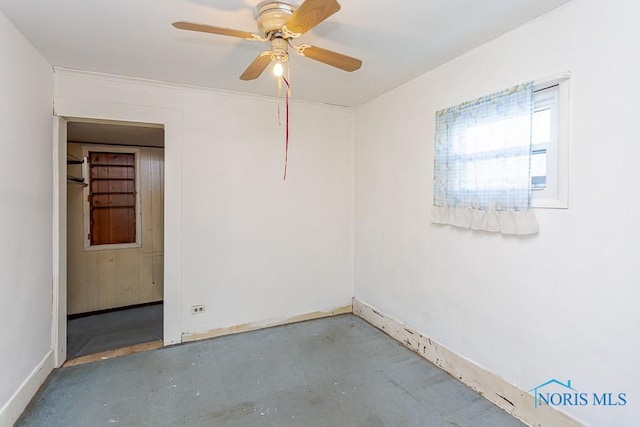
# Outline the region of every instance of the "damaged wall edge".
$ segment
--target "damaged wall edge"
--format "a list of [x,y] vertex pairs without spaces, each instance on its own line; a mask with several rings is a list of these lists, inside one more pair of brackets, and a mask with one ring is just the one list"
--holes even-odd
[[213,329],[203,332],[184,332],[182,338],[183,343],[218,337],[221,336],[251,331],[294,323],[334,316],[342,314],[353,313],[353,305],[349,304],[326,311],[318,311],[299,315],[288,318],[280,319],[275,319],[258,322],[253,322]]
[[408,326],[384,314],[380,311],[357,299],[353,300],[353,314],[361,318],[388,335],[439,368],[445,371],[490,401],[516,418],[531,426],[577,427],[584,424],[557,409],[547,406],[534,408],[534,399],[532,395],[510,383],[495,374],[484,369]]

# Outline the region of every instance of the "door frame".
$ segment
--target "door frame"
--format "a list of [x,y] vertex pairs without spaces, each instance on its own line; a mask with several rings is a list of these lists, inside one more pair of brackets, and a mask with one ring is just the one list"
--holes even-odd
[[164,235],[164,250],[163,341],[165,346],[180,343],[182,339],[181,305],[182,289],[182,246],[181,227],[182,219],[182,114],[180,110],[84,100],[57,98],[54,105],[53,157],[54,161],[53,192],[54,227],[53,236],[53,282],[52,347],[55,357],[55,366],[59,367],[66,361],[67,315],[67,215],[66,165],[67,143],[66,128],[68,120],[109,120],[125,122],[157,124],[163,126],[165,134]]
[[53,171],[54,175],[53,180],[53,287],[52,346],[56,367],[60,367],[66,359],[67,318],[67,300],[66,296],[67,288],[67,192],[66,185],[67,165],[66,161],[67,155],[67,120],[62,117],[53,116],[53,134],[54,138],[53,155]]

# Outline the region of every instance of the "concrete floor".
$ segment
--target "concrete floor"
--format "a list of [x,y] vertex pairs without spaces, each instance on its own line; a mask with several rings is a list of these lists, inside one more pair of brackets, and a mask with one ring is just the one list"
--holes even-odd
[[158,340],[163,339],[163,303],[146,305],[79,317],[68,320],[67,327],[67,359],[70,360],[77,357]]
[[453,378],[352,314],[334,317],[180,345],[79,366],[56,370],[34,399],[17,425],[22,426],[343,426],[520,426],[524,425]]

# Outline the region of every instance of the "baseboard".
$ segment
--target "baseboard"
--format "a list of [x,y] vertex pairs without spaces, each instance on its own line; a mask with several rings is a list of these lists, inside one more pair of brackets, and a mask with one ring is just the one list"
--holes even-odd
[[436,366],[442,369],[482,395],[488,400],[530,426],[541,427],[551,426],[556,427],[574,427],[583,425],[578,421],[550,406],[545,406],[534,408],[534,399],[532,395],[520,389],[493,373],[489,372],[438,343],[368,305],[354,298],[353,307],[353,313],[358,316],[415,352]]
[[132,354],[158,349],[163,347],[163,341],[161,340],[154,341],[138,344],[116,349],[79,357],[66,361],[62,366],[63,368],[91,363]]
[[293,323],[323,318],[343,314],[352,313],[354,307],[350,304],[326,311],[317,311],[283,319],[275,319],[259,322],[248,323],[227,327],[218,328],[202,332],[184,332],[182,338],[182,342],[189,342],[238,333],[251,331]]
[[55,361],[53,350],[50,350],[36,368],[32,371],[5,405],[0,410],[0,426],[10,426],[15,423],[27,406],[40,387],[54,369]]

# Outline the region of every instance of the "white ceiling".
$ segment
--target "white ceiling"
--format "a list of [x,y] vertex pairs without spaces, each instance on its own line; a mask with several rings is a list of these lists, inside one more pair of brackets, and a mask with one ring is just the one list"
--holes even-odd
[[[259,0],[0,0],[0,9],[53,66],[172,82],[265,95],[275,95],[276,84],[271,74],[266,72],[257,80],[246,82],[238,78],[248,65],[268,45],[236,38],[177,30],[170,25],[174,21],[191,21],[253,32],[257,32],[253,11]],[[292,96],[298,99],[348,106],[358,106],[434,68],[443,63],[539,16],[570,0],[339,0],[342,7],[340,11],[297,40],[362,59],[364,65],[356,72],[348,73],[293,54],[291,66]]]

